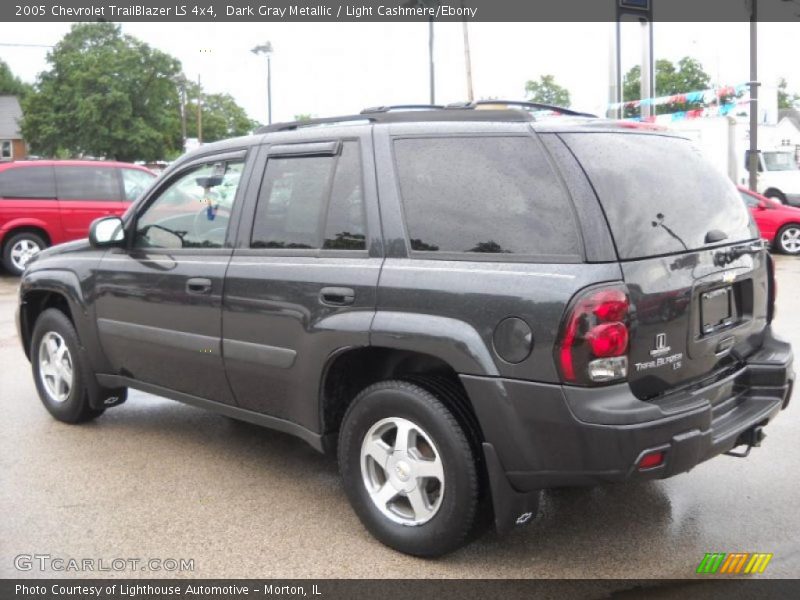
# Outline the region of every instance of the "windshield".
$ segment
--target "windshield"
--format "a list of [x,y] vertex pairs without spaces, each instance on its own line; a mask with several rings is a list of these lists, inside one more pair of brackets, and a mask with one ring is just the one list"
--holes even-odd
[[789,152],[764,152],[763,154],[766,170],[771,171],[795,171],[799,169],[793,155]]

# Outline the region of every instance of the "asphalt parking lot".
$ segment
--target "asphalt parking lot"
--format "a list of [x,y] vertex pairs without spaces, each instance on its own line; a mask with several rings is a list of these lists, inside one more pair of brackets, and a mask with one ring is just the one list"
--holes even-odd
[[[21,554],[44,554],[64,558],[194,559],[194,572],[158,573],[128,570],[98,574],[104,576],[276,577],[521,578],[679,578],[692,576],[705,552],[769,552],[775,555],[762,577],[795,577],[800,571],[800,512],[797,508],[800,416],[797,399],[768,429],[765,444],[744,460],[721,456],[671,480],[587,489],[547,491],[538,520],[502,539],[490,531],[459,552],[438,560],[418,560],[384,548],[365,531],[346,502],[335,463],[294,438],[135,391],[125,405],[84,426],[70,426],[55,422],[41,406],[13,325],[17,280],[2,274],[0,284],[0,510],[0,577],[95,576],[99,573],[19,572],[13,558]],[[777,330],[800,348],[800,259],[777,257],[779,288]]]

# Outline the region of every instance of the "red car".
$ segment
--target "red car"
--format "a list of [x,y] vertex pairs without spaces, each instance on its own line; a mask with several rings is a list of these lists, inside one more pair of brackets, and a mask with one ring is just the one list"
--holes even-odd
[[761,233],[762,237],[768,240],[776,250],[786,254],[795,255],[800,254],[800,208],[785,205],[780,202],[761,195],[741,186],[737,186],[742,197],[749,209]]
[[121,215],[133,200],[149,187],[156,175],[144,167],[126,163],[91,161],[43,161],[0,162],[0,244],[3,266],[12,274],[21,274],[31,257],[47,246],[86,237],[92,220],[105,215]]

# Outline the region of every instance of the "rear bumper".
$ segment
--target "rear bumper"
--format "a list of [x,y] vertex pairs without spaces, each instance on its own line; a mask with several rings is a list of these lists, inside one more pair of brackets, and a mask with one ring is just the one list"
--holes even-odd
[[[767,423],[788,404],[794,378],[792,348],[769,333],[762,349],[748,359],[743,367],[702,388],[685,390],[654,402],[643,402],[633,396],[627,384],[592,389],[468,376],[461,377],[475,408],[487,443],[492,445],[512,488],[520,492],[553,487],[583,485],[639,479],[666,478],[689,470],[696,465],[740,444],[742,434]],[[637,463],[643,455],[656,450],[665,451],[663,464],[641,471]]]

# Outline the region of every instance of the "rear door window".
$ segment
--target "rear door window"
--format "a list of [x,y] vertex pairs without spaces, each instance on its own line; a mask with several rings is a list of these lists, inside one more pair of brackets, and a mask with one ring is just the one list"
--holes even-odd
[[251,248],[319,250],[366,250],[366,233],[361,165],[358,142],[345,141],[340,156],[270,157],[261,184],[251,240]]
[[10,168],[0,172],[0,197],[5,198],[36,199],[55,199],[56,195],[52,166],[31,166],[25,167]]
[[723,231],[727,237],[723,243],[732,243],[759,237],[736,187],[706,159],[696,147],[687,140],[663,135],[605,132],[561,134],[581,163],[597,193],[609,223],[621,259],[633,259],[691,251],[704,248],[707,233],[712,230]]
[[116,168],[99,167],[55,166],[55,171],[58,196],[62,200],[88,200],[121,201],[120,184]]
[[408,138],[395,140],[394,149],[407,230],[412,251],[444,254],[509,255],[545,260],[577,259],[581,253],[580,239],[570,200],[539,145],[530,136],[506,136],[502,137]]

